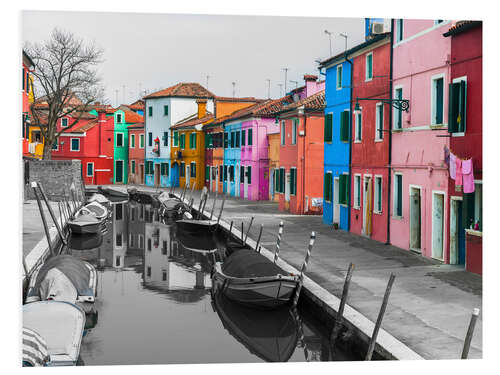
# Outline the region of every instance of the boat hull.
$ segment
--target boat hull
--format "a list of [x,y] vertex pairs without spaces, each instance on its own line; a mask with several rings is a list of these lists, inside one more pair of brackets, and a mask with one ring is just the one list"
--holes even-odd
[[179,230],[191,233],[195,233],[204,235],[208,235],[214,232],[217,226],[217,222],[214,220],[177,220],[176,223]]
[[83,234],[94,234],[99,233],[100,229],[100,223],[73,223],[69,222],[68,225],[72,233]]

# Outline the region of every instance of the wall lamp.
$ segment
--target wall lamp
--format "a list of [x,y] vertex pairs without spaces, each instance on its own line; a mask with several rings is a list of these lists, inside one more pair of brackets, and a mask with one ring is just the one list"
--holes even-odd
[[396,99],[374,98],[361,98],[357,97],[356,100],[355,109],[354,107],[354,112],[359,112],[361,109],[359,103],[360,100],[367,100],[378,101],[383,103],[388,104],[395,108],[399,110],[404,110],[402,111],[408,112],[409,108],[409,100],[405,99]]

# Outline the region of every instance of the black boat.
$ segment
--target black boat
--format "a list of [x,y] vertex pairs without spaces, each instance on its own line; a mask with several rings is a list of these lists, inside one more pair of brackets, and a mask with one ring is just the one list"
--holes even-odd
[[218,225],[216,220],[204,220],[186,219],[176,220],[177,227],[182,231],[193,233],[206,235],[210,234],[214,232]]
[[252,250],[252,248],[241,240],[233,239],[228,238],[228,239],[225,244],[226,251],[227,255],[230,255],[237,251],[242,250]]
[[96,248],[101,245],[103,241],[103,237],[101,233],[89,234],[76,234],[72,233],[69,238],[68,245],[71,249],[76,250],[88,250]]
[[127,199],[130,197],[129,196],[128,192],[125,192],[120,189],[112,187],[106,186],[98,186],[98,190],[103,194],[114,197]]
[[158,198],[159,194],[157,193],[152,193],[141,191],[134,187],[128,187],[127,191],[129,195],[129,199],[143,204],[150,204],[154,206],[158,206],[159,204]]
[[212,252],[217,251],[217,244],[212,233],[194,233],[183,231],[177,231],[177,237],[180,243],[185,249],[190,250],[196,252]]
[[99,232],[101,227],[101,220],[97,219],[94,214],[82,214],[72,220],[68,221],[68,225],[72,233],[83,234],[94,234]]

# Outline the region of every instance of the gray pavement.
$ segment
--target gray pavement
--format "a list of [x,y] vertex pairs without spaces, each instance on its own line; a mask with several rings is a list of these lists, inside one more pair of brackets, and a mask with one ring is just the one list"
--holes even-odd
[[[45,234],[41,217],[37,202],[36,200],[28,200],[23,203],[22,208],[23,227],[22,238],[22,242],[23,256],[25,256],[34,248],[37,243],[45,237]],[[44,203],[42,204],[49,228],[54,225],[47,208]],[[49,202],[57,218],[59,218],[59,214],[57,202]]]

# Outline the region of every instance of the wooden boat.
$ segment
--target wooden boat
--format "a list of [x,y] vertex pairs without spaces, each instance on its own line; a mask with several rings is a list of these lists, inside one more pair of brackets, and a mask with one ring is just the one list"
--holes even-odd
[[48,352],[47,345],[46,341],[35,331],[29,328],[23,327],[23,332],[22,337],[23,347],[22,358],[23,367],[32,367],[45,366],[49,363],[50,359]]
[[252,250],[243,249],[235,252],[227,258],[223,264],[219,262],[215,263],[212,278],[216,287],[230,299],[239,303],[251,306],[265,308],[275,308],[289,302],[293,297],[299,281],[298,275],[292,275],[282,270],[271,261],[262,255]]
[[217,244],[212,233],[194,233],[182,231],[177,231],[177,237],[181,245],[187,250],[198,252],[213,252],[217,251]]
[[212,293],[212,304],[220,319],[225,329],[252,353],[267,362],[284,362],[288,361],[296,349],[299,337],[298,322],[295,310],[285,306],[272,310],[257,310],[235,303],[227,298],[221,293]]
[[98,247],[102,244],[103,240],[103,236],[101,233],[89,234],[80,234],[72,233],[69,237],[68,242],[68,246],[73,250],[87,250],[94,249]]
[[103,194],[119,198],[129,199],[129,194],[125,190],[125,192],[120,189],[112,187],[106,186],[98,186],[98,190]]
[[89,213],[89,212],[94,214],[96,218],[101,220],[105,218],[109,215],[109,210],[103,205],[97,202],[91,202],[84,206],[81,210],[85,213]]
[[228,239],[225,244],[226,252],[226,254],[230,255],[237,251],[242,250],[252,250],[252,248],[248,245],[239,240],[232,239]]
[[95,193],[86,201],[91,202],[97,202],[103,204],[110,204],[110,200],[103,195],[99,193]]
[[76,217],[72,220],[68,221],[68,225],[72,233],[85,234],[94,234],[100,232],[101,220],[97,219],[94,214],[90,214],[80,213],[79,215],[75,214]]
[[127,191],[129,195],[129,199],[140,203],[146,204],[150,204],[154,206],[158,206],[159,204],[158,200],[159,194],[157,193],[151,193],[137,190],[137,188],[133,187],[128,187]]
[[202,234],[206,235],[214,232],[218,225],[216,220],[204,220],[184,219],[175,221],[179,230],[198,234]]
[[31,331],[35,331],[45,341],[48,357],[45,366],[72,366],[76,365],[80,351],[81,341],[83,336],[85,321],[85,312],[79,307],[71,303],[59,301],[42,301],[23,305],[23,328]]

